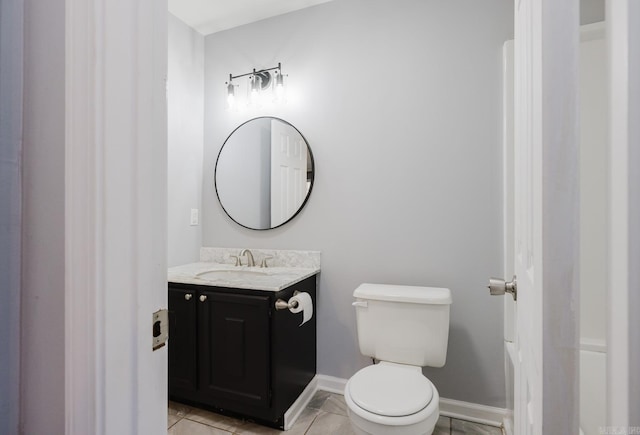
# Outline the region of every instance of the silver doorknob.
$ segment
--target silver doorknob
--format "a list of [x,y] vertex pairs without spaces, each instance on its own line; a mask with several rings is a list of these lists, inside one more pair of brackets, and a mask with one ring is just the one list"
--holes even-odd
[[185,294],[184,298],[188,301],[191,300],[192,296],[192,294],[187,294],[189,293]]
[[515,301],[517,300],[517,282],[515,274],[511,282],[505,282],[505,280],[498,278],[490,278],[488,287],[491,295],[503,295],[506,293],[510,293]]
[[201,295],[199,298],[199,299],[201,302],[205,302],[207,300],[207,296],[205,295]]

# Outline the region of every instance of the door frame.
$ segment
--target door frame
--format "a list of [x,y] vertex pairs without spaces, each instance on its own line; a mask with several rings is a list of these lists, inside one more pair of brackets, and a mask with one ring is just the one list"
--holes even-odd
[[0,307],[0,387],[0,434],[18,434],[19,426],[21,337],[20,332],[21,302],[21,284],[22,186],[23,99],[24,49],[24,6],[20,0],[0,0],[0,96],[0,165],[0,226],[2,230],[0,237],[0,277],[2,277],[2,300]]
[[633,0],[607,0],[606,5],[607,36],[609,63],[609,90],[610,98],[609,131],[610,145],[609,270],[607,353],[607,425],[617,428],[640,427],[640,374],[637,369],[640,365],[640,270],[640,169],[640,60],[640,2]]
[[[136,315],[105,321],[124,290],[108,292],[113,284],[105,278],[117,272],[116,254],[107,246],[111,236],[122,242],[123,238],[106,212],[104,192],[112,182],[118,183],[122,161],[104,160],[105,147],[119,144],[106,135],[110,124],[107,120],[122,108],[138,107],[136,117],[128,123],[130,138],[140,146],[136,155],[121,147],[129,157],[127,172],[144,186],[143,190],[158,193],[152,185],[154,180],[160,180],[160,190],[166,189],[166,175],[155,173],[142,156],[150,150],[143,147],[151,137],[161,141],[166,132],[161,119],[142,109],[145,104],[164,95],[155,81],[143,87],[151,66],[163,62],[149,57],[162,51],[157,44],[166,44],[166,3],[147,0],[116,1],[112,0],[66,0],[67,33],[66,148],[66,197],[65,382],[66,434],[106,433],[110,411],[120,399],[107,385],[122,385],[114,375],[122,374],[127,379],[135,381],[146,377],[138,359],[117,368],[106,352],[110,339],[124,336],[129,343],[136,343],[141,331],[151,330],[150,321],[138,323]],[[629,269],[628,264],[638,264],[640,248],[638,223],[640,164],[628,165],[629,161],[638,162],[638,125],[629,122],[630,116],[637,116],[640,105],[639,86],[639,4],[633,0],[607,1],[607,25],[611,51],[611,76],[621,80],[611,80],[612,120],[620,119],[625,122],[622,135],[611,134],[611,167],[626,169],[612,180],[612,193],[624,192],[612,200],[611,215],[611,260],[612,268],[610,294],[608,384],[609,421],[618,425],[637,424],[637,411],[640,407],[640,378],[628,367],[637,367],[640,356],[640,342],[628,333],[640,331],[638,271]],[[135,223],[128,243],[136,248],[136,273],[130,270],[118,284],[126,282],[132,285],[126,295],[132,301],[145,297],[146,291],[137,285],[149,276],[158,281],[165,278],[166,246],[166,212],[154,216],[165,204],[165,198],[146,198],[138,192],[140,201],[128,223]],[[139,408],[138,397],[127,388],[124,402],[133,407],[120,419],[131,424],[124,433],[136,433],[142,415],[131,411]],[[128,95],[116,86],[131,81],[141,85],[139,90]],[[119,56],[107,55],[103,50],[112,43],[118,45]],[[156,264],[142,257],[152,253],[144,246],[156,248]],[[123,20],[131,25],[125,37],[121,37]],[[166,389],[147,384],[150,391],[158,391],[166,396]],[[621,228],[613,225],[619,219],[626,223]],[[625,267],[621,275],[615,274],[619,267]],[[137,60],[129,65],[121,59]],[[621,101],[616,98],[622,95],[628,96]]]
[[166,433],[167,365],[166,347],[152,353],[152,311],[167,307],[166,277],[167,239],[167,158],[166,137],[167,1],[147,0],[66,0],[65,9],[65,275],[65,434],[109,434]]

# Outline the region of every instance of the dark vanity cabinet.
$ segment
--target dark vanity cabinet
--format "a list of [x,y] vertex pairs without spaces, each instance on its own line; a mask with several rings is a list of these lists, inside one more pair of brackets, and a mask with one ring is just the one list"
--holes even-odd
[[312,379],[316,371],[316,325],[315,316],[301,327],[302,313],[292,313],[288,310],[275,310],[276,299],[288,300],[297,291],[310,293],[315,308],[316,296],[316,275],[277,292],[174,283],[169,283],[169,396],[173,400],[214,410],[226,414],[247,418],[282,429],[284,425],[284,414]]
[[169,369],[170,388],[182,391],[197,391],[197,378],[196,374],[197,364],[197,324],[192,320],[196,318],[196,311],[197,307],[193,291],[170,287],[168,299],[169,313],[169,332],[171,336],[171,345],[169,349],[169,359],[168,363]]

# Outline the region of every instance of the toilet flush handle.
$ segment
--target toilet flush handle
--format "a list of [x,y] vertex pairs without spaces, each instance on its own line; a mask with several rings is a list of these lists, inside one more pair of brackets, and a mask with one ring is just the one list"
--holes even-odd
[[352,303],[352,306],[356,307],[360,307],[367,308],[368,306],[368,302],[366,301],[356,301]]

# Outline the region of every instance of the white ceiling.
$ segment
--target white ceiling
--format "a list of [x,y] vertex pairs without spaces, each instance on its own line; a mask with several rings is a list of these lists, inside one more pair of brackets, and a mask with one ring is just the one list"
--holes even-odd
[[199,32],[204,35],[235,27],[312,6],[318,4],[327,2],[332,0],[168,0],[169,12]]

